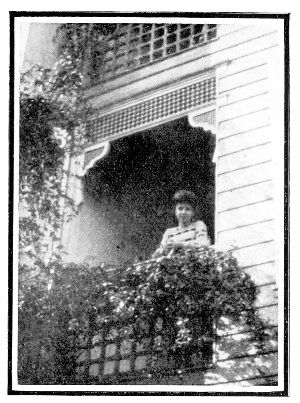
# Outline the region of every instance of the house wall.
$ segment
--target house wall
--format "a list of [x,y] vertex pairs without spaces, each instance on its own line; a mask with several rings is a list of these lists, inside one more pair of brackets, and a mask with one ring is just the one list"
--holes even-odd
[[[237,33],[227,31],[227,38],[235,38],[236,43],[231,50],[230,63],[218,73],[218,105],[217,112],[218,150],[216,168],[216,234],[217,242],[223,249],[232,249],[241,266],[256,282],[258,291],[257,306],[262,317],[269,321],[270,326],[276,326],[278,322],[277,296],[278,252],[276,233],[277,220],[275,207],[278,201],[276,191],[276,164],[281,162],[275,159],[274,150],[276,138],[280,137],[280,128],[273,124],[274,75],[274,68],[278,59],[278,43],[277,33],[270,27],[246,27]],[[220,334],[220,340],[217,347],[217,370],[206,374],[205,384],[229,383],[243,380],[244,384],[259,383],[262,374],[266,374],[270,382],[274,382],[278,372],[275,339],[266,346],[264,355],[258,355],[249,341],[246,330],[233,327],[225,334]]]
[[52,68],[57,60],[57,51],[56,46],[53,40],[57,28],[59,24],[51,23],[31,23],[27,22],[20,23],[21,51],[21,68],[25,70],[25,71],[35,65],[41,65],[45,68]]
[[[271,25],[246,26],[242,25],[220,25],[218,31],[218,38],[215,42],[124,76],[102,85],[101,89],[94,87],[88,91],[91,103],[99,109],[99,114],[122,105],[147,93],[155,92],[158,88],[171,86],[180,80],[200,74],[207,69],[215,68],[217,75],[217,133],[216,190],[216,242],[220,247],[233,250],[240,264],[251,276],[256,283],[259,291],[257,306],[262,316],[270,321],[270,326],[276,326],[278,321],[277,300],[277,275],[279,267],[278,262],[278,248],[276,230],[279,221],[276,215],[277,195],[275,191],[277,187],[275,169],[278,162],[274,156],[274,146],[277,138],[280,134],[272,119],[273,113],[272,107],[275,94],[273,69],[279,56],[279,42],[277,30]],[[277,379],[276,341],[269,342],[264,355],[258,355],[249,341],[246,329],[233,328],[225,334],[220,333],[216,356],[217,361],[216,368],[205,375],[205,384],[261,384],[266,376],[272,382]],[[84,222],[83,216],[79,215],[76,226],[81,229]],[[99,227],[99,231],[105,231],[104,227]],[[91,210],[91,215],[97,213]]]

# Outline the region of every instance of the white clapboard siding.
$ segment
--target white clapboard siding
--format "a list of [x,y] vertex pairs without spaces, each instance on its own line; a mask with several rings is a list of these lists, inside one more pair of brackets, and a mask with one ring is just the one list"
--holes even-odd
[[237,32],[241,31],[247,28],[247,25],[229,24],[221,24],[219,25],[218,26],[218,39],[219,39],[227,35],[235,33],[236,36]]
[[253,81],[255,82],[248,83],[242,86],[232,89],[223,92],[218,95],[218,101],[219,105],[223,105],[232,104],[238,101],[245,100],[243,99],[251,98],[257,95],[268,93],[269,89],[269,83],[267,78],[262,78],[264,79],[260,79]]
[[234,250],[233,254],[237,259],[241,267],[246,266],[253,266],[274,260],[275,250],[275,246],[274,241],[260,243],[245,247]]
[[219,157],[218,166],[218,173],[219,175],[224,172],[228,172],[257,164],[268,161],[272,158],[272,149],[270,141],[269,143],[259,145],[243,150],[239,151]]
[[[269,70],[268,63],[274,56],[276,48],[274,42],[275,36],[271,35],[265,42],[265,49],[255,50],[258,38],[248,42],[249,47],[248,52],[239,44],[242,53],[237,52],[234,58],[221,73],[218,80],[218,148],[217,146],[218,158],[216,169],[217,243],[224,249],[231,248],[240,265],[251,277],[257,286],[257,293],[256,307],[261,317],[267,320],[270,325],[276,326],[278,322],[278,300],[276,280],[274,221],[273,178],[273,155],[270,113],[271,100]],[[205,384],[233,383],[261,376],[258,365],[265,359],[270,375],[278,374],[276,355],[258,355],[247,335],[245,327],[231,326],[222,330],[222,326],[218,330],[220,338],[216,350],[217,371],[206,378]],[[272,340],[269,351],[276,350],[276,344]],[[249,355],[239,361],[238,357]],[[239,33],[244,35],[245,31]],[[229,336],[238,333],[236,336]]]
[[[204,385],[226,384],[230,384],[234,382],[241,384],[242,380],[247,381],[249,378],[249,385],[253,384],[251,380],[262,376],[261,369],[262,367],[268,368],[268,374],[275,376],[278,372],[277,355],[273,353],[262,355],[258,355],[253,357],[245,358],[243,357],[230,360],[218,361],[216,365],[211,370],[206,372],[204,376]],[[246,381],[245,385],[248,385]]]
[[[234,48],[237,50],[238,46],[242,44],[248,44],[249,54],[254,47],[255,49],[255,42],[261,38],[265,37],[269,37],[267,43],[270,44],[277,44],[277,36],[276,31],[273,27],[263,26],[258,26],[250,25],[242,29],[235,32],[232,31],[230,34],[224,35],[214,42],[210,44],[208,54],[212,53],[216,53],[220,51],[225,49]],[[238,53],[236,53],[237,58]]]
[[226,210],[233,209],[240,207],[267,200],[272,199],[273,195],[273,185],[271,180],[265,182],[247,186],[232,190],[224,192],[218,194],[218,213]]
[[270,261],[270,262],[259,264],[254,266],[250,266],[242,269],[244,272],[250,275],[257,285],[262,285],[267,283],[276,282],[277,280],[277,270],[276,266],[275,261]]
[[278,302],[278,292],[277,285],[274,281],[273,283],[257,287],[258,293],[257,299],[256,302],[256,307],[263,307],[267,305],[271,305],[279,303]]
[[[270,47],[268,43],[267,48],[262,49],[263,47],[263,43],[262,46],[259,46],[259,50],[251,49],[251,51],[240,53],[236,53],[234,58],[231,58],[227,68],[219,77],[223,79],[228,76],[248,70],[254,67],[260,66],[265,64],[269,62],[269,60],[273,57],[277,50],[277,46]],[[257,41],[255,41],[256,47],[257,45]]]
[[222,246],[225,247],[230,248],[234,246],[238,247],[242,247],[256,243],[269,241],[274,239],[274,224],[273,220],[260,223],[256,223],[251,225],[247,225],[242,227],[238,227],[234,229],[228,230],[223,231],[218,233],[218,239]]
[[266,201],[242,207],[239,209],[228,210],[218,214],[218,230],[221,231],[257,222],[265,221],[274,218],[274,204],[273,200],[266,200]]
[[278,376],[279,375],[275,374],[274,375],[262,376],[254,377],[242,380],[232,381],[234,382],[227,382],[226,384],[226,388],[228,389],[233,387],[258,386],[266,386],[266,380],[268,381],[268,385],[277,385],[278,383]]
[[268,93],[263,93],[265,94],[258,95],[254,97],[248,98],[232,104],[228,104],[221,106],[218,110],[219,118],[219,122],[220,122],[232,119],[238,112],[239,116],[252,113],[263,109],[270,105],[270,102]]
[[270,118],[268,108],[269,110],[269,105],[265,105],[261,110],[254,111],[250,113],[242,114],[240,112],[237,103],[236,108],[232,108],[232,117],[225,121],[219,123],[219,139],[221,139],[229,137],[265,126],[270,124]]
[[237,89],[246,85],[257,81],[262,80],[268,79],[268,66],[266,62],[265,63],[240,71],[234,73],[226,76],[219,79],[218,85],[218,89],[219,93],[229,92],[234,89]]
[[[275,52],[278,46],[277,36],[276,33],[268,33],[258,37],[249,37],[248,41],[244,40],[240,42],[236,41],[235,45],[228,46],[224,39],[220,39],[220,43],[222,41],[223,48],[218,50],[217,52],[210,52],[212,53],[206,56],[211,58],[213,64],[222,62],[223,61],[228,61],[228,71],[223,72],[222,75],[223,76],[230,72],[229,68],[231,68],[233,72],[243,70],[243,67],[237,67],[235,62],[239,62],[243,63],[242,59],[247,57],[248,58],[254,57],[256,61],[253,65],[259,65],[264,62],[266,58],[264,54],[265,51]],[[259,58],[259,54],[262,54],[262,60],[258,63]],[[253,64],[249,61],[250,68]],[[234,33],[232,37],[235,35]]]
[[[270,32],[263,35],[249,37],[248,41],[236,41],[235,46],[229,46],[222,38],[223,44],[223,51],[218,52],[215,57],[222,56],[224,60],[228,60],[232,63],[232,67],[234,70],[234,62],[248,56],[252,55],[256,57],[258,52],[262,53],[263,57],[263,61],[265,59],[263,52],[271,49],[275,50],[278,45],[277,35],[276,32]],[[232,37],[236,34],[233,34]]]
[[[221,317],[217,324],[216,331],[218,338],[236,335],[239,335],[253,331],[248,325],[243,324],[239,324],[233,321],[227,317]],[[274,319],[270,322],[267,322],[267,327],[276,328],[277,324],[277,299],[274,303],[268,304],[263,305],[265,306],[260,306],[256,307],[256,311],[260,314],[264,315],[266,317],[267,314]]]
[[278,325],[278,305],[276,304],[272,305],[271,305],[258,308],[258,311],[261,317],[271,325]]
[[227,191],[257,183],[263,182],[272,178],[272,164],[270,161],[266,161],[253,166],[240,167],[239,169],[225,173],[219,175],[219,180],[217,188],[219,193]]
[[[257,348],[253,345],[253,341],[250,339],[253,337],[253,333],[249,332],[244,332],[220,337],[217,344],[215,353],[218,361],[222,360],[226,360],[236,358],[247,355],[251,356],[252,355],[257,354]],[[263,351],[268,352],[276,352],[277,346],[277,340],[268,340]]]
[[235,134],[231,136],[225,138],[219,139],[218,144],[218,155],[221,156],[247,148],[257,145],[266,143],[271,140],[272,136],[271,130],[269,124],[260,127],[251,129],[241,133]]

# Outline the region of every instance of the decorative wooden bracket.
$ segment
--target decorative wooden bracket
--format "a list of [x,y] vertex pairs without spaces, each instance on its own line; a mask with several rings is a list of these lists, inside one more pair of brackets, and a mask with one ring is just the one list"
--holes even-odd
[[96,162],[102,159],[109,153],[110,149],[110,142],[106,141],[90,147],[85,150],[84,165],[82,172],[82,176],[84,176],[90,168],[92,168]]
[[210,131],[214,134],[216,134],[216,112],[215,107],[210,106],[209,108],[202,109],[195,111],[192,112],[188,114],[188,118],[189,124],[193,127],[200,127],[204,129],[206,131]]
[[[215,135],[217,134],[216,115],[216,108],[212,106],[208,107],[209,108],[203,109],[203,108],[197,111],[194,111],[188,114],[188,119],[189,123],[192,127],[196,127],[201,128],[206,131],[210,131],[211,133]],[[213,163],[216,163],[216,151],[217,147],[215,147],[215,151],[212,160]]]

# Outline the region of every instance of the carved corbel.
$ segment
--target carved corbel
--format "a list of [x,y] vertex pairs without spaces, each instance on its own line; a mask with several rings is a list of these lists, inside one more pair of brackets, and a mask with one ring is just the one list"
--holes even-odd
[[96,162],[102,159],[109,153],[110,149],[110,142],[106,141],[88,148],[85,150],[84,163],[83,169],[82,172],[82,176],[84,176],[90,168],[92,168]]
[[[216,108],[214,107],[211,107],[207,108],[194,111],[188,114],[188,121],[191,126],[197,128],[201,128],[205,131],[209,131],[210,132],[214,135],[216,136],[217,131],[216,116]],[[216,146],[215,149],[214,154],[212,158],[212,162],[215,163],[216,161]]]

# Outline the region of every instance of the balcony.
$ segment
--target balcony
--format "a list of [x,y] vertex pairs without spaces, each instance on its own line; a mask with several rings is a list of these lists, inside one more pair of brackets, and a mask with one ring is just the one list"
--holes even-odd
[[126,269],[107,265],[96,267],[81,265],[56,266],[50,292],[41,299],[41,284],[35,283],[33,287],[24,289],[19,314],[20,337],[19,342],[19,383],[54,384],[86,384],[163,383],[171,377],[181,377],[187,374],[197,373],[197,382],[201,382],[201,377],[213,363],[214,346],[217,341],[216,329],[220,318],[226,317],[255,334],[254,344],[263,345],[265,338],[265,324],[258,316],[254,307],[257,290],[249,276],[240,270],[234,257],[229,254],[215,251],[214,247],[203,247],[196,250],[186,250],[170,255],[137,263]]

